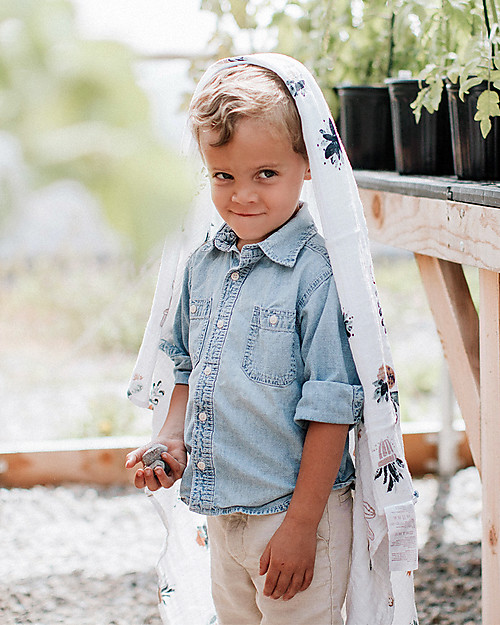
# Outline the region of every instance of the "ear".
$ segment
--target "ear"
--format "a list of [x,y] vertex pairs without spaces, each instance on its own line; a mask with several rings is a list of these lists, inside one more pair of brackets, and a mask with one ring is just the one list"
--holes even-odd
[[311,180],[311,171],[309,166],[305,173],[304,178],[304,180]]

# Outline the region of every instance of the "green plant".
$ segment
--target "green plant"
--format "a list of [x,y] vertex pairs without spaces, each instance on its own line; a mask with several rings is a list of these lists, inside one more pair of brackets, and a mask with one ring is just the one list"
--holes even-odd
[[[480,124],[482,134],[485,139],[491,128],[491,118],[500,115],[499,96],[491,87],[500,88],[500,59],[497,55],[500,38],[498,15],[496,0],[441,0],[428,7],[426,11],[418,11],[421,16],[422,46],[426,61],[424,70],[420,73],[419,77],[423,84],[415,102],[412,105],[418,122],[423,107],[431,113],[437,110],[441,99],[445,79],[459,84],[459,95],[462,100],[472,87],[487,81],[487,89],[479,96],[475,118]],[[415,0],[411,2],[414,12],[416,7],[422,8],[422,0]]]
[[[359,84],[371,84],[383,82],[385,78],[395,75],[401,69],[413,71],[419,69],[417,34],[411,26],[411,17],[403,0],[295,0],[284,4],[271,1],[245,0],[201,0],[201,8],[217,14],[217,26],[211,43],[214,59],[237,54],[263,51],[261,32],[267,32],[264,48],[295,57],[312,70],[327,95],[331,94],[331,87],[342,83]],[[242,39],[248,41],[247,49],[243,50],[235,42]],[[199,64],[193,64],[193,76],[197,76],[200,69]]]

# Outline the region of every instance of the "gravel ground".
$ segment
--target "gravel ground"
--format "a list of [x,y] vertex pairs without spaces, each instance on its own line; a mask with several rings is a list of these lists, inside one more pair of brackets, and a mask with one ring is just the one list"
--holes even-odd
[[[162,525],[151,504],[143,494],[131,488],[97,489],[85,486],[0,490],[0,624],[5,625],[37,624],[41,625],[161,625],[156,605],[156,579],[154,567],[162,538]],[[480,603],[480,517],[481,507],[479,478],[475,469],[471,468],[460,472],[450,480],[427,478],[414,481],[421,497],[417,506],[420,546],[420,567],[416,574],[415,585],[421,625],[477,625],[481,622]]]

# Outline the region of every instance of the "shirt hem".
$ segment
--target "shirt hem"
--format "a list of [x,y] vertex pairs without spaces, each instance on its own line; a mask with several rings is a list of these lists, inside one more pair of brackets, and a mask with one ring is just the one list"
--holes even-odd
[[[259,516],[282,513],[288,509],[293,494],[289,494],[281,503],[270,506],[264,505],[259,507],[237,506],[233,506],[222,508],[196,506],[191,504],[189,497],[181,496],[181,501],[187,505],[192,512],[208,516],[226,516],[231,514],[240,513],[252,516]],[[354,486],[355,476],[352,476],[350,479],[340,482],[334,484],[331,492],[339,490],[348,486]]]

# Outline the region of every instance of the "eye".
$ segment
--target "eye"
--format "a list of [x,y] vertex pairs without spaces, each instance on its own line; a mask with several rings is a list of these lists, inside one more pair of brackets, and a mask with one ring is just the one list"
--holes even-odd
[[225,172],[217,172],[213,174],[213,178],[220,180],[232,180],[233,178],[231,175]]
[[267,169],[260,171],[258,174],[258,178],[263,179],[269,179],[278,175],[276,171],[275,171]]

